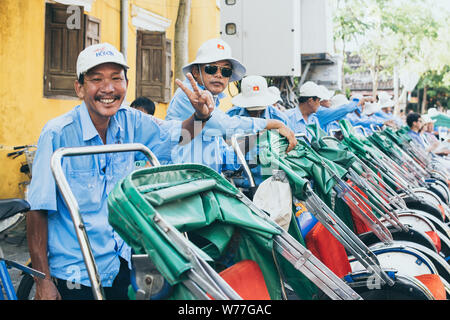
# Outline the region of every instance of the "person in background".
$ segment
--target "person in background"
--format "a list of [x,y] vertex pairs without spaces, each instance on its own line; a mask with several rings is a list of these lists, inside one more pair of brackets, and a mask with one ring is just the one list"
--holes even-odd
[[299,103],[298,107],[290,109],[285,112],[289,119],[289,127],[296,133],[294,134],[304,133],[309,140],[311,139],[311,134],[307,131],[306,126],[310,124],[314,124],[319,127],[320,127],[319,121],[316,115],[316,113],[319,108],[320,104],[320,100],[327,98],[317,84],[311,81],[307,81],[300,87],[299,94]]
[[423,135],[424,141],[426,145],[431,146],[437,144],[436,148],[432,151],[436,154],[442,156],[446,156],[450,154],[450,143],[447,141],[439,141],[435,133],[434,128],[434,123],[437,122],[425,113],[422,117],[423,122],[423,126],[421,130],[421,134]]
[[380,118],[385,120],[384,124],[397,129],[403,126],[404,124],[401,118],[394,115],[392,108],[394,107],[395,103],[392,98],[387,92],[383,91],[378,91],[378,102],[380,106],[380,110],[375,113],[376,116]]
[[142,96],[137,98],[130,104],[130,107],[134,108],[143,112],[150,115],[154,115],[155,111],[155,103],[147,97]]
[[242,79],[241,88],[241,93],[232,98],[233,107],[226,112],[230,116],[240,116],[278,120],[282,122],[286,125],[288,125],[289,120],[285,113],[276,108],[275,106],[279,100],[279,95],[273,86],[268,87],[265,78],[261,76],[248,76]]
[[[241,93],[232,98],[231,102],[234,106],[226,112],[231,116],[239,116],[272,119],[279,120],[288,126],[289,120],[285,112],[279,111],[274,105],[279,99],[279,95],[276,90],[273,90],[274,87],[268,87],[266,79],[261,76],[248,76],[242,79],[241,88]],[[262,181],[261,167],[258,164],[256,167],[256,157],[258,152],[257,148],[253,147],[255,137],[251,137],[249,140],[248,150],[243,150],[247,161],[250,165],[255,163],[255,166],[249,166],[257,187]],[[237,187],[249,187],[247,179],[233,179]]]
[[287,108],[283,105],[283,101],[281,97],[281,93],[278,87],[274,86],[270,86],[269,89],[270,90],[277,96],[278,100],[272,105],[278,110],[283,112],[287,110]]
[[[214,96],[215,106],[210,119],[201,133],[189,145],[177,147],[172,156],[172,161],[178,163],[198,163],[206,165],[220,173],[223,170],[236,170],[234,150],[225,142],[235,133],[256,133],[265,129],[270,130],[275,129],[289,140],[288,151],[292,150],[297,143],[293,132],[279,120],[271,119],[236,116],[231,117],[219,108],[220,100],[225,96],[224,91],[230,82],[237,81],[243,77],[246,71],[245,67],[237,60],[232,57],[231,48],[223,39],[210,39],[201,45],[194,61],[183,67],[183,74],[191,72],[200,89],[210,92]],[[191,114],[193,109],[184,91],[177,89],[170,103],[167,111],[166,120],[184,120]],[[191,83],[187,82],[185,86],[189,87]]]

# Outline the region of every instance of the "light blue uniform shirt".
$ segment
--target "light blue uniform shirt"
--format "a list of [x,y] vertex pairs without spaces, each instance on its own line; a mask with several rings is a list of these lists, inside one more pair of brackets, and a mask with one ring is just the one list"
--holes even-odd
[[[210,167],[220,173],[223,170],[237,170],[239,167],[236,161],[236,156],[233,149],[226,143],[224,139],[230,139],[233,134],[240,133],[256,133],[264,129],[267,125],[267,120],[265,119],[236,116],[231,117],[218,108],[220,101],[225,95],[221,93],[215,98],[215,109],[212,113],[212,117],[208,121],[200,134],[193,139],[189,144],[175,147],[172,154],[172,163],[200,163]],[[194,113],[194,109],[185,93],[178,87],[171,101],[167,111],[166,120],[186,120]],[[192,90],[190,82],[186,80],[184,84]],[[199,85],[198,86],[204,90],[203,86]]]
[[[53,152],[62,147],[72,147],[104,145],[90,117],[84,102],[67,113],[48,122],[41,132],[33,164],[32,179],[29,191],[29,200],[32,210],[46,210],[48,214],[48,256],[51,276],[63,279],[68,279],[86,286],[91,285],[69,211],[55,183],[50,166],[50,160]],[[135,169],[135,161],[146,157],[140,152],[129,152],[125,153],[110,153],[81,156],[62,157],[63,172],[78,203],[103,287],[111,286],[120,268],[119,255],[130,262],[131,249],[112,228],[108,222],[107,196],[119,180]],[[122,107],[110,120],[106,138],[107,144],[141,143],[147,146],[161,160],[169,160],[171,148],[178,144],[181,132],[181,123],[177,121],[166,121],[160,120],[129,107]]]
[[426,144],[424,140],[424,137],[419,133],[412,130],[409,130],[407,133],[412,139],[414,141],[419,145],[424,148],[426,148]]
[[311,134],[307,131],[306,126],[310,124],[314,124],[318,127],[320,127],[320,124],[317,117],[315,113],[309,115],[309,116],[306,122],[298,106],[295,108],[289,109],[285,112],[287,116],[289,119],[289,127],[293,130],[295,134],[301,133],[305,133],[309,141],[311,141]]
[[343,119],[347,114],[358,110],[357,101],[353,101],[348,104],[333,108],[328,108],[320,106],[316,114],[321,128],[326,132],[328,132],[330,124],[339,120]]

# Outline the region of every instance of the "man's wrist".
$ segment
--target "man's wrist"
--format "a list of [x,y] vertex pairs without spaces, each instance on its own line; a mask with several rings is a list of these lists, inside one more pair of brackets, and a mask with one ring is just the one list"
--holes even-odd
[[194,121],[198,121],[205,122],[209,120],[212,116],[212,113],[207,116],[206,118],[204,117],[199,117],[195,111],[194,113]]

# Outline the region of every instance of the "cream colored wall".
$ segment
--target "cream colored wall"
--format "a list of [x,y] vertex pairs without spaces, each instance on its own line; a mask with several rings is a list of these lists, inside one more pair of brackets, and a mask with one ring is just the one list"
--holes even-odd
[[[10,146],[37,143],[40,132],[47,121],[68,111],[81,101],[72,97],[64,100],[43,98],[43,87],[45,15],[45,0],[0,0],[0,11],[0,75],[0,147],[0,180],[0,198],[17,197],[21,196],[18,186],[19,182],[26,180],[26,176],[19,171],[20,165],[25,160],[22,156],[13,160],[6,157]],[[135,97],[136,30],[131,21],[131,5],[135,5],[171,20],[166,36],[174,42],[174,32],[179,0],[129,0],[128,45],[127,56],[130,67],[129,74],[130,81],[126,101],[131,102]],[[189,59],[194,60],[198,48],[204,41],[219,36],[220,13],[215,0],[193,0],[189,25]],[[91,11],[86,13],[101,20],[101,41],[111,43],[120,49],[120,0],[94,0]],[[164,119],[168,104],[158,104],[156,116]],[[227,98],[220,108],[226,109],[230,106]],[[172,56],[172,71],[174,67],[174,60]],[[176,89],[174,83],[171,88]]]

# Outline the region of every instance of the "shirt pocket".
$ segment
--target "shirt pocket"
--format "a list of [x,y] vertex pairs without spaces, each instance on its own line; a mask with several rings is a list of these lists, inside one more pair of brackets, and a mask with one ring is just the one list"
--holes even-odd
[[92,169],[88,170],[72,170],[68,172],[67,180],[72,191],[78,203],[79,208],[81,213],[90,212],[98,212],[102,206],[103,190],[103,180],[96,170]]
[[119,152],[121,153],[116,153],[112,155],[113,157],[112,161],[113,163],[113,171],[112,169],[113,177],[112,176],[114,184],[118,182],[119,180],[123,178],[132,171],[133,171],[135,162],[134,160],[135,158],[135,153],[133,152]]

